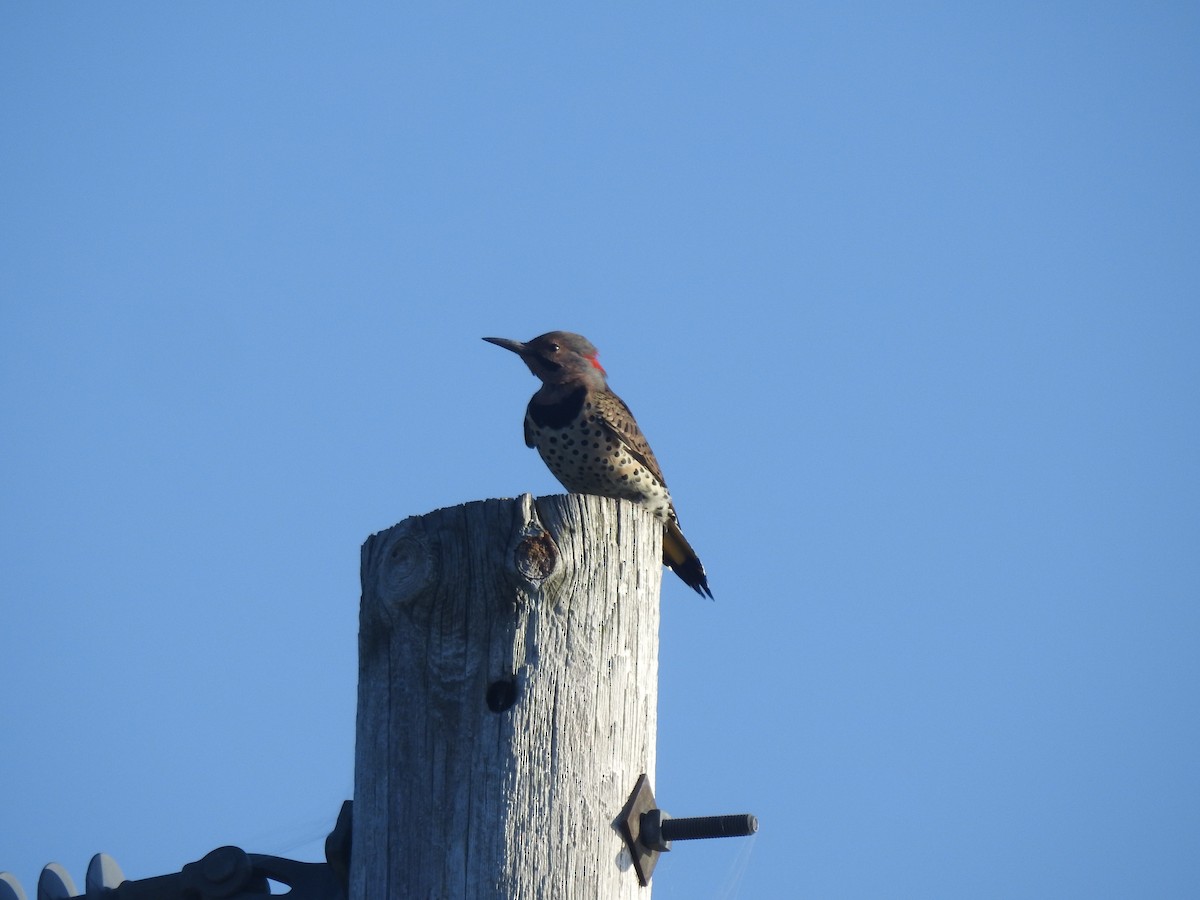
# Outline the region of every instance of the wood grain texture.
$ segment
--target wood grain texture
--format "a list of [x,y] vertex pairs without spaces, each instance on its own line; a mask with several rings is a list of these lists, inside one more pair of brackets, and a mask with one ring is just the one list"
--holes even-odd
[[[359,691],[350,897],[360,900],[423,898],[609,899],[650,897],[649,888],[639,888],[626,849],[612,824],[641,772],[654,776],[662,526],[646,511],[628,502],[577,494],[537,498],[526,495],[516,499],[479,501],[414,517],[369,538],[363,547]],[[503,703],[507,683],[516,688],[514,705],[496,713],[488,704]]]

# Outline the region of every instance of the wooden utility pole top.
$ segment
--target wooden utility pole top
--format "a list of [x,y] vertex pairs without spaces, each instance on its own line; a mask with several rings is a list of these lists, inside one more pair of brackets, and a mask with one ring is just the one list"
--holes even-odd
[[648,512],[628,502],[579,494],[487,500],[415,516],[369,538],[363,547],[359,687],[350,896],[354,900],[513,898],[517,900],[611,900],[650,897],[650,887],[640,887],[626,846],[614,825],[640,773],[654,778],[662,527]]

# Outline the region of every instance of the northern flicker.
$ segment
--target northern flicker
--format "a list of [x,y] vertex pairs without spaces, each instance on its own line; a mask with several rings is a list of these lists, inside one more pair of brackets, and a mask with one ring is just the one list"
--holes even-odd
[[568,491],[631,500],[651,511],[664,526],[664,562],[689,586],[702,595],[712,596],[703,565],[681,532],[672,500],[658,463],[628,406],[607,386],[606,373],[598,361],[596,348],[581,335],[556,330],[526,342],[490,337],[483,339],[518,354],[542,385],[529,402],[524,422],[525,443],[537,450],[549,469]]

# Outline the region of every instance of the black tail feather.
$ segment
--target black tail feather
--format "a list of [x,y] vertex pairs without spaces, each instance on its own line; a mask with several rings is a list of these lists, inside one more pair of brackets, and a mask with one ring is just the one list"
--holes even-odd
[[664,563],[686,584],[702,596],[713,599],[713,595],[709,587],[706,573],[700,560],[680,530],[677,522],[671,520],[666,527],[663,540]]

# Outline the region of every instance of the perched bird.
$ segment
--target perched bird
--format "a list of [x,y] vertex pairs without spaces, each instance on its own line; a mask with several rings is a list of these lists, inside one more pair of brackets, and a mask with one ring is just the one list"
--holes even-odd
[[517,353],[542,384],[529,402],[524,422],[525,443],[537,450],[549,469],[568,491],[631,500],[651,511],[664,525],[664,563],[698,593],[712,597],[703,565],[683,535],[660,466],[627,405],[609,388],[595,348],[586,338],[570,332],[554,331],[525,342],[487,336],[484,340]]

